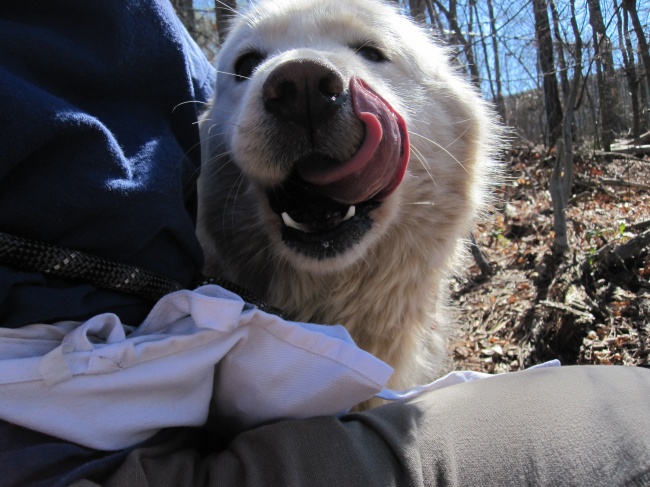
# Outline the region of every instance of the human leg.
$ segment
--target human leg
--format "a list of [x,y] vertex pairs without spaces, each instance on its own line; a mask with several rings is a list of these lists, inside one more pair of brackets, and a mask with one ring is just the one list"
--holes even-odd
[[242,433],[233,440],[225,451],[203,456],[189,445],[163,445],[155,448],[135,450],[104,486],[169,486],[189,485],[277,486],[468,485],[472,486],[571,485],[635,486],[650,485],[650,416],[647,412],[650,401],[650,371],[636,368],[584,366],[528,371],[450,387],[407,401],[387,405],[367,412],[351,414],[341,419],[327,418],[281,422]]

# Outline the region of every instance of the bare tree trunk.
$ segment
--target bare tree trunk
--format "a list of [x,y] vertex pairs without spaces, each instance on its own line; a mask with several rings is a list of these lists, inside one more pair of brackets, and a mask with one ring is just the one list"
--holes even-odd
[[[556,41],[557,48],[558,62],[560,69],[560,82],[562,90],[562,99],[565,103],[564,106],[566,111],[567,109],[566,101],[570,95],[571,87],[569,80],[569,69],[566,61],[565,50],[564,46],[569,44],[564,38],[563,40],[560,30],[560,19],[554,0],[549,0],[549,4],[553,20],[553,30]],[[571,120],[571,130],[572,140],[575,140],[575,120],[572,113]],[[577,110],[578,106],[572,108],[572,110]],[[564,118],[566,121],[566,112]]]
[[614,68],[611,42],[606,32],[599,0],[588,0],[590,23],[592,27],[597,80],[600,104],[600,127],[602,146],[605,151],[610,151],[610,147],[616,133],[620,132],[622,126],[620,114],[618,108],[618,86]]
[[594,139],[594,148],[597,148],[601,146],[599,137],[598,120],[596,106],[590,91],[588,87],[586,88],[585,94],[589,103],[589,107],[591,115],[591,119],[593,124],[594,130],[593,129]]
[[553,249],[553,253],[557,255],[565,253],[569,249],[566,219],[566,205],[567,199],[564,194],[563,187],[563,177],[564,169],[567,163],[564,142],[563,138],[558,138],[557,143],[557,147],[556,158],[549,184],[549,188],[552,200],[554,232]]
[[639,20],[636,4],[636,0],[623,0],[622,5],[628,13],[632,22],[638,44],[639,55],[643,63],[645,74],[643,94],[645,92],[645,98],[647,103],[650,103],[650,52],[647,40],[642,26]]
[[533,0],[533,6],[535,21],[535,30],[538,47],[538,51],[539,61],[543,76],[543,89],[547,128],[548,132],[547,138],[547,142],[550,147],[554,146],[561,132],[561,127],[563,116],[561,104],[559,96],[559,91],[555,68],[553,52],[553,46],[550,29],[546,0]]
[[549,4],[553,21],[553,31],[556,41],[557,48],[558,64],[560,68],[560,82],[564,99],[568,96],[570,88],[569,86],[567,65],[564,53],[564,41],[562,38],[559,27],[560,22],[559,15],[556,8],[554,0],[549,0]]
[[501,77],[501,73],[499,59],[499,51],[498,47],[496,25],[493,7],[492,0],[487,0],[488,12],[490,24],[490,33],[491,33],[494,61],[495,78],[497,90],[495,100],[497,111],[503,122],[507,124],[505,102],[502,91]]
[[437,12],[433,7],[431,0],[424,0],[425,6],[430,18],[431,23],[431,27],[436,31],[437,35],[444,38],[444,29],[440,17]]
[[557,145],[556,160],[550,182],[550,189],[552,200],[554,220],[554,231],[555,235],[553,246],[554,253],[562,255],[569,247],[566,223],[566,204],[569,199],[573,182],[573,175],[574,171],[573,162],[572,130],[576,100],[580,89],[582,70],[582,40],[575,16],[575,1],[571,0],[571,24],[575,40],[574,67],[574,75],[571,85],[565,93],[565,107],[562,128],[562,137],[558,139]]
[[633,119],[633,127],[632,132],[635,139],[639,137],[641,133],[641,122],[639,100],[639,91],[640,83],[636,71],[634,49],[633,51],[628,29],[628,15],[627,11],[623,10],[623,18],[621,18],[620,10],[616,8],[616,0],[614,0],[617,18],[617,28],[621,53],[629,89],[631,100]]
[[230,22],[230,19],[236,15],[237,1],[235,0],[215,0],[215,7],[218,43],[222,44],[227,34]]
[[565,111],[563,123],[563,138],[565,146],[565,164],[564,187],[563,187],[565,198],[569,199],[571,190],[573,183],[574,170],[573,159],[573,134],[574,116],[577,105],[578,94],[581,90],[580,86],[582,82],[582,62],[583,44],[580,31],[577,22],[575,8],[575,0],[570,0],[571,16],[570,21],[574,36],[574,61],[573,80],[570,87],[570,91],[565,99]]
[[193,0],[170,0],[179,18],[186,29],[194,39],[195,38],[196,30],[193,5]]
[[463,49],[467,62],[467,66],[469,70],[472,83],[480,90],[480,75],[475,59],[472,43],[465,36],[462,31],[458,22],[457,9],[457,0],[449,0],[449,8],[447,8],[438,0],[425,0],[430,6],[430,10],[434,10],[431,2],[435,3],[439,10],[444,13],[447,20],[457,42]]
[[424,0],[409,0],[409,8],[411,16],[419,23],[424,24],[426,20],[426,6]]
[[480,271],[483,278],[487,278],[494,274],[494,269],[485,256],[485,255],[477,243],[473,231],[470,234],[470,249],[473,257]]
[[[486,40],[486,36],[484,35],[481,22],[477,22],[477,26],[479,34],[479,40],[481,47],[483,51],[485,63],[485,70],[487,74],[488,82],[492,96],[493,100],[496,102],[497,93],[495,89],[495,83],[493,77],[487,46]],[[471,1],[470,6],[476,14],[477,20],[479,17],[478,9],[476,1]]]

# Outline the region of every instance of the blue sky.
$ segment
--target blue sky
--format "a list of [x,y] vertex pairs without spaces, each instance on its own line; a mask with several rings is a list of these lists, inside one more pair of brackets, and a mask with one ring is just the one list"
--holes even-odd
[[[520,92],[538,86],[540,78],[536,70],[537,57],[534,34],[531,0],[493,0],[497,25],[504,94]],[[618,49],[618,35],[614,13],[614,0],[600,0],[605,23],[609,26],[608,31],[614,47],[615,62],[620,63],[621,58]],[[585,44],[591,45],[591,28],[589,24],[586,0],[576,0],[576,10],[579,24]],[[486,96],[490,96],[485,67],[485,61],[482,48],[478,41],[480,34],[475,20],[470,37],[476,41],[475,47],[479,65],[484,76],[483,89]],[[642,24],[647,27],[650,22],[650,0],[637,0],[637,6]],[[484,34],[489,33],[489,25],[487,21],[487,9],[485,0],[478,0],[479,19],[481,20],[481,29]],[[569,16],[569,3],[565,0],[555,0],[560,17]],[[198,9],[210,10],[214,8],[214,0],[194,0],[194,6]],[[459,0],[458,13],[465,12],[467,0]],[[488,50],[489,64],[494,63],[491,51],[491,43],[488,39]],[[589,65],[589,49],[585,46],[585,58],[582,64]],[[567,38],[572,39],[571,29],[567,22],[565,27],[567,31]],[[249,0],[238,0],[240,5],[245,5]],[[461,23],[465,20],[460,18]],[[572,60],[568,59],[570,65]]]

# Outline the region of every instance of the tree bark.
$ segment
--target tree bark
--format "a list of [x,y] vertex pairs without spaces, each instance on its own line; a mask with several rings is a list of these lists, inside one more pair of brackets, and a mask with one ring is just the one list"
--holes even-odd
[[562,128],[563,113],[561,105],[554,61],[553,48],[546,0],[533,0],[533,6],[535,22],[535,31],[538,48],[538,52],[539,62],[543,77],[543,89],[547,131],[547,144],[550,148],[555,145],[557,140],[560,135]]
[[457,42],[463,49],[466,58],[472,84],[476,86],[480,91],[480,75],[475,59],[472,43],[464,35],[458,22],[457,9],[457,0],[449,0],[449,8],[447,8],[438,0],[424,0],[431,6],[430,10],[433,10],[433,6],[431,2],[435,3],[439,10],[443,12],[447,20]]
[[622,58],[630,93],[633,118],[633,125],[632,132],[635,139],[639,138],[641,132],[641,121],[639,101],[639,91],[640,83],[637,75],[635,63],[635,56],[628,30],[628,13],[624,9],[622,17],[619,9],[616,10],[617,20],[617,28]]
[[562,126],[562,135],[557,141],[556,159],[550,183],[554,220],[554,229],[555,235],[553,245],[554,254],[563,254],[569,247],[566,219],[566,206],[570,198],[574,172],[573,161],[573,149],[572,130],[576,100],[580,87],[582,76],[582,41],[575,15],[575,1],[571,0],[570,4],[571,10],[571,24],[575,41],[575,63],[573,80],[565,94],[565,107]]
[[237,4],[236,0],[215,0],[215,7],[217,31],[218,40],[218,44],[223,44],[229,28],[230,23],[230,19],[236,15]]
[[560,22],[559,15],[556,8],[554,0],[549,0],[549,6],[551,11],[553,22],[553,32],[555,37],[557,48],[558,64],[560,68],[559,75],[560,73],[560,80],[563,96],[565,99],[567,97],[570,90],[568,78],[568,70],[564,52],[564,40],[561,35],[559,26]]
[[628,13],[632,22],[638,44],[639,55],[643,63],[645,74],[644,85],[644,91],[646,100],[650,98],[650,52],[647,40],[642,26],[639,20],[636,4],[636,0],[623,0],[622,4],[624,8]]
[[193,0],[172,0],[172,4],[177,14],[177,15],[188,32],[195,39],[196,29],[193,5]]
[[611,41],[607,35],[599,0],[588,0],[589,14],[589,20],[592,27],[598,91],[599,91],[600,119],[601,123],[600,128],[602,148],[608,152],[616,134],[621,131],[622,123],[618,107],[618,86],[614,67]]
[[553,251],[554,255],[563,254],[569,249],[566,219],[566,204],[568,200],[565,196],[564,185],[564,175],[567,164],[572,164],[572,161],[567,161],[564,141],[563,138],[558,138],[557,145],[556,159],[554,165],[552,174],[549,183],[549,189],[552,201],[554,230]]
[[426,6],[424,0],[409,0],[409,8],[411,16],[419,23],[424,24],[426,20]]
[[482,278],[487,278],[494,274],[494,269],[488,261],[483,252],[476,242],[475,236],[472,231],[470,234],[470,249],[476,263],[480,270]]
[[499,59],[499,52],[497,38],[496,24],[492,0],[487,0],[488,12],[490,24],[490,30],[492,41],[494,60],[495,79],[497,91],[495,99],[496,108],[504,124],[507,123],[505,102],[502,91],[501,77],[501,73]]

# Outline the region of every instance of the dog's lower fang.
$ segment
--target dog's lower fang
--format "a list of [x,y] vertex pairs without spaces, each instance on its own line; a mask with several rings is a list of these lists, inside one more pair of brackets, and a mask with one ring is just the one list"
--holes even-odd
[[355,216],[356,210],[354,205],[351,205],[348,210],[346,214],[343,218],[342,221],[346,221]]
[[283,212],[281,215],[283,221],[285,225],[291,228],[301,231],[305,233],[309,233],[310,231],[309,227],[292,219],[287,212]]
[[[313,233],[323,229],[323,225],[311,225],[307,223],[302,223],[295,220],[286,212],[282,212],[281,215],[283,222],[286,226],[305,233]],[[352,218],[356,215],[356,207],[351,204],[343,218],[338,217],[330,221],[326,228],[332,228]]]

